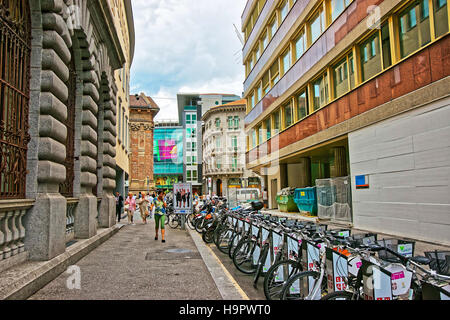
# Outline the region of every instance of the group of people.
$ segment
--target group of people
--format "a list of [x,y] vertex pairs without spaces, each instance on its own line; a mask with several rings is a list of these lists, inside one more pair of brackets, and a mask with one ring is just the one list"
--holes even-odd
[[118,191],[116,194],[116,213],[118,216],[118,223],[121,219],[122,206],[128,217],[128,224],[134,225],[134,216],[137,206],[139,207],[140,214],[144,224],[147,224],[147,219],[154,216],[155,222],[155,232],[156,230],[155,240],[158,240],[159,229],[161,229],[161,234],[162,242],[165,243],[165,221],[167,204],[165,200],[165,196],[164,191],[159,191],[156,197],[155,193],[146,195],[146,194],[140,192],[138,196],[129,193],[125,201]]
[[190,200],[191,194],[190,190],[183,189],[179,189],[176,193],[176,206],[179,208],[189,208],[190,204]]

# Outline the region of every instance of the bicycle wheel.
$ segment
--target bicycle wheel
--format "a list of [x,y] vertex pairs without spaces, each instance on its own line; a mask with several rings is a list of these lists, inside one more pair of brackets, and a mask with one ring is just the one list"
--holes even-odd
[[257,284],[260,277],[262,273],[269,250],[269,246],[265,244],[260,254],[257,265],[254,278],[253,285],[254,288],[257,289]]
[[203,223],[203,218],[198,218],[200,219],[196,220],[194,225],[195,229],[198,233],[202,233],[202,229],[201,226]]
[[170,220],[173,218],[174,214],[172,213],[167,213],[165,221],[165,225],[168,225]]
[[179,226],[180,222],[180,217],[175,215],[170,219],[169,224],[169,226],[174,229],[175,229]]
[[234,237],[233,233],[233,229],[229,228],[230,229],[225,229],[224,232],[221,232],[216,243],[216,245],[219,250],[220,251],[225,254],[227,254],[229,250],[229,247],[231,239]]
[[310,292],[314,287],[320,276],[319,272],[311,271],[307,271],[305,272],[297,273],[288,279],[282,289],[280,297],[281,300],[304,300],[308,296]]
[[345,291],[336,291],[322,297],[321,300],[353,300],[353,293]]
[[208,230],[202,233],[202,238],[205,243],[209,243],[208,244],[213,242],[213,232],[212,230]]
[[229,244],[228,253],[230,259],[233,259],[233,254],[237,246],[240,242],[242,239],[242,235],[238,233],[236,233],[231,240]]
[[193,221],[195,220],[193,220],[195,216],[193,215],[195,214],[192,214],[188,215],[187,219],[187,223],[188,227],[192,230],[195,230],[194,222]]
[[264,279],[264,293],[267,300],[280,300],[281,292],[283,287],[288,279],[293,275],[303,271],[303,269],[300,263],[296,261],[290,260],[281,260],[272,265],[269,269]]
[[256,270],[256,265],[253,264],[253,253],[256,247],[256,241],[252,240],[241,241],[236,248],[233,254],[233,262],[236,268],[240,271],[245,274],[253,274]]

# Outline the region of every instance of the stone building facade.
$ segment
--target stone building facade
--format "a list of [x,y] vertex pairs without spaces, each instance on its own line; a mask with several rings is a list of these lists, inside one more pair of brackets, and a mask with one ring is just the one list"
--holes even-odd
[[151,98],[142,93],[140,95],[130,96],[130,140],[131,144],[130,149],[131,154],[130,165],[130,181],[129,192],[136,195],[140,192],[147,192],[155,191],[153,150],[154,144],[153,140],[154,136],[154,118],[160,109]]
[[[0,271],[28,259],[40,261],[49,260],[65,252],[67,242],[73,239],[86,239],[95,236],[98,228],[107,228],[115,225],[115,202],[113,191],[115,187],[116,103],[117,88],[114,79],[114,71],[123,67],[126,59],[112,16],[113,2],[104,0],[23,0],[8,1],[0,0],[0,35],[3,52],[1,65],[6,65],[10,73],[1,73],[0,164]],[[131,10],[131,0],[123,0],[126,10]]]
[[202,117],[203,127],[203,184],[207,194],[214,194],[220,196],[226,196],[231,203],[236,204],[236,189],[249,187],[256,188],[262,191],[262,182],[259,176],[252,171],[246,169],[245,160],[245,149],[246,136],[244,128],[244,121],[246,106],[246,100],[242,99],[230,103],[210,108]]

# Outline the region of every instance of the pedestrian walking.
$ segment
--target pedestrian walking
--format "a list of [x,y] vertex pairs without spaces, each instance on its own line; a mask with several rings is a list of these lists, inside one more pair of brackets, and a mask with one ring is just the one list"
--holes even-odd
[[153,193],[153,195],[148,194],[147,196],[148,206],[148,215],[149,213],[148,218],[151,219],[152,219],[152,211],[151,207],[155,197]]
[[118,221],[120,224],[121,219],[123,203],[124,200],[122,196],[119,192],[116,192],[116,214],[118,217]]
[[136,209],[136,201],[131,192],[129,194],[126,200],[125,201],[125,209],[127,212],[128,220],[128,224],[130,224],[134,225],[134,213]]
[[148,200],[145,193],[143,193],[142,192],[141,197],[138,201],[139,208],[141,217],[143,221],[143,224],[147,224],[147,218],[149,214],[148,211]]
[[[167,205],[165,201],[164,200],[164,195],[163,191],[159,191],[158,193],[158,197],[153,201],[153,205],[155,208],[155,213],[154,217],[155,221],[155,240],[158,240],[158,236],[159,228],[161,228],[161,230],[162,242],[165,243],[165,225],[166,211]],[[160,223],[162,225],[159,227]]]

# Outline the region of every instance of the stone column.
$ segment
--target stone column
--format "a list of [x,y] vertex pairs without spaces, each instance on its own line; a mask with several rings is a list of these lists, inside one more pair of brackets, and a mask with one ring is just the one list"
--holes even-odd
[[65,142],[67,130],[63,122],[67,116],[68,89],[66,84],[69,78],[68,65],[71,59],[70,50],[71,42],[66,24],[59,14],[62,8],[60,1],[30,1],[32,21],[32,49],[29,120],[31,140],[29,144],[27,156],[27,165],[29,173],[27,177],[27,197],[36,199],[34,205],[23,219],[24,226],[26,230],[25,247],[30,259],[41,261],[50,259],[65,252],[66,199],[59,194],[59,184],[66,180],[66,172],[63,163],[66,156]]
[[311,162],[310,158],[301,158],[301,172],[299,172],[300,176],[300,187],[308,187],[312,186],[311,177]]
[[347,162],[346,151],[345,147],[337,147],[332,149],[334,149],[334,177],[344,177],[348,175],[347,166]]
[[108,80],[105,75],[102,80],[102,103],[104,111],[102,136],[98,143],[103,147],[100,148],[99,155],[102,160],[101,163],[102,168],[101,173],[102,185],[102,191],[99,218],[99,227],[110,228],[116,223],[116,215],[115,198],[113,194],[116,184],[115,180],[116,176],[116,162],[115,160],[116,152],[115,148],[116,144],[116,112],[116,95],[117,89],[113,82]]

